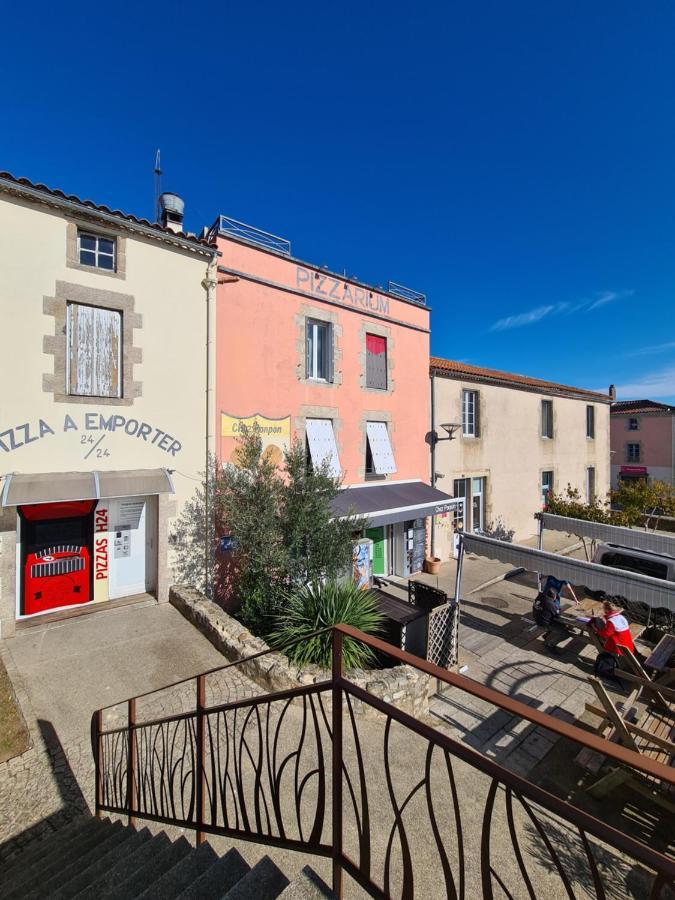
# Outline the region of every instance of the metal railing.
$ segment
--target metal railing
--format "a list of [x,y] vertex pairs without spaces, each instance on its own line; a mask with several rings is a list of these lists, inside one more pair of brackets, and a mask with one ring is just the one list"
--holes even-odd
[[286,256],[291,256],[291,242],[286,239],[221,214],[209,231],[208,236],[211,240],[216,236],[232,237],[263,248],[275,251]]
[[390,294],[420,305],[425,306],[426,304],[426,294],[414,290],[393,281],[389,280],[387,289]]
[[[590,749],[672,790],[675,776],[671,768],[544,713],[467,678],[448,671],[347,626],[332,628],[332,670],[324,680],[294,688],[207,704],[207,691],[231,684],[234,674],[271,650],[210,671],[167,688],[125,701],[126,723],[107,727],[113,706],[96,712],[91,723],[96,775],[96,810],[171,824],[194,830],[199,843],[212,833],[332,859],[334,892],[342,897],[345,872],[374,898],[426,896],[471,897],[559,896],[612,896],[618,880],[639,874],[650,885],[644,896],[662,897],[675,880],[673,859],[561,798],[350,681],[343,668],[344,641],[358,641],[456,689]],[[137,707],[167,691],[192,708],[139,721]]]

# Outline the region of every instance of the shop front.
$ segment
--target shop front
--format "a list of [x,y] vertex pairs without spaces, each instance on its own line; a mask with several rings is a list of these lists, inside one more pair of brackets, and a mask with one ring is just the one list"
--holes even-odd
[[427,537],[427,517],[442,514],[454,509],[456,501],[446,494],[418,480],[396,482],[376,483],[344,488],[332,503],[337,516],[354,514],[367,520],[365,536],[372,541],[372,574],[376,577],[398,576],[407,577],[422,570],[426,553]]
[[20,620],[50,612],[156,592],[158,577],[158,537],[160,510],[166,496],[173,493],[173,485],[167,469],[107,472],[18,474],[6,477],[1,504],[6,515],[16,514],[16,619]]

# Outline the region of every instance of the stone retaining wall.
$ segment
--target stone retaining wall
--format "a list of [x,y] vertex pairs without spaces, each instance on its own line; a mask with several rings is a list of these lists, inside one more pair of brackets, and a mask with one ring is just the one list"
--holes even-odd
[[[243,625],[198,591],[188,586],[173,586],[170,591],[170,602],[209,639],[214,646],[230,661],[240,660],[260,652],[269,651],[269,647],[263,640],[254,636]],[[435,693],[435,680],[408,665],[387,669],[366,670],[358,669],[349,673],[350,681],[378,697],[419,718],[428,714],[430,697]],[[242,664],[240,671],[267,690],[276,691],[319,682],[330,678],[330,672],[317,666],[297,666],[279,652],[270,651],[266,655]],[[377,711],[353,697],[354,711],[361,715],[378,715]]]

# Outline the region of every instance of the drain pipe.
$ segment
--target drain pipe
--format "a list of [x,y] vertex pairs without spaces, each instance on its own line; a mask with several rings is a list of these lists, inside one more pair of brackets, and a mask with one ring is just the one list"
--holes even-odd
[[[430,480],[432,488],[436,488],[436,476],[435,453],[436,444],[435,421],[435,380],[433,371],[430,371],[430,400],[431,404],[430,425],[431,430],[430,447],[430,457],[431,465]],[[432,515],[431,520],[430,554],[433,559],[436,556],[435,549],[435,515]]]
[[206,328],[205,419],[205,496],[204,505],[205,527],[204,563],[205,593],[211,600],[212,569],[212,539],[210,521],[212,513],[210,498],[212,472],[211,471],[212,461],[215,455],[215,368],[216,346],[215,342],[216,314],[217,257],[214,253],[208,264],[206,275],[201,284],[205,292],[206,308]]

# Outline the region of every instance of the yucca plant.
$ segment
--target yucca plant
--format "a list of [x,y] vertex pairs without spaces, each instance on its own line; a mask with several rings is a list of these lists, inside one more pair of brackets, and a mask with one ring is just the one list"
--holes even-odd
[[[314,664],[330,668],[332,656],[332,636],[330,631],[313,637],[307,636],[320,629],[338,624],[350,625],[368,634],[377,634],[381,629],[383,618],[378,609],[376,593],[362,589],[352,582],[338,583],[334,581],[310,584],[285,595],[284,612],[277,617],[277,626],[271,636],[273,646],[281,647],[288,642],[306,636],[306,640],[302,640],[283,652],[298,665]],[[368,665],[374,661],[374,655],[369,647],[346,636],[343,643],[343,663],[347,670]]]

